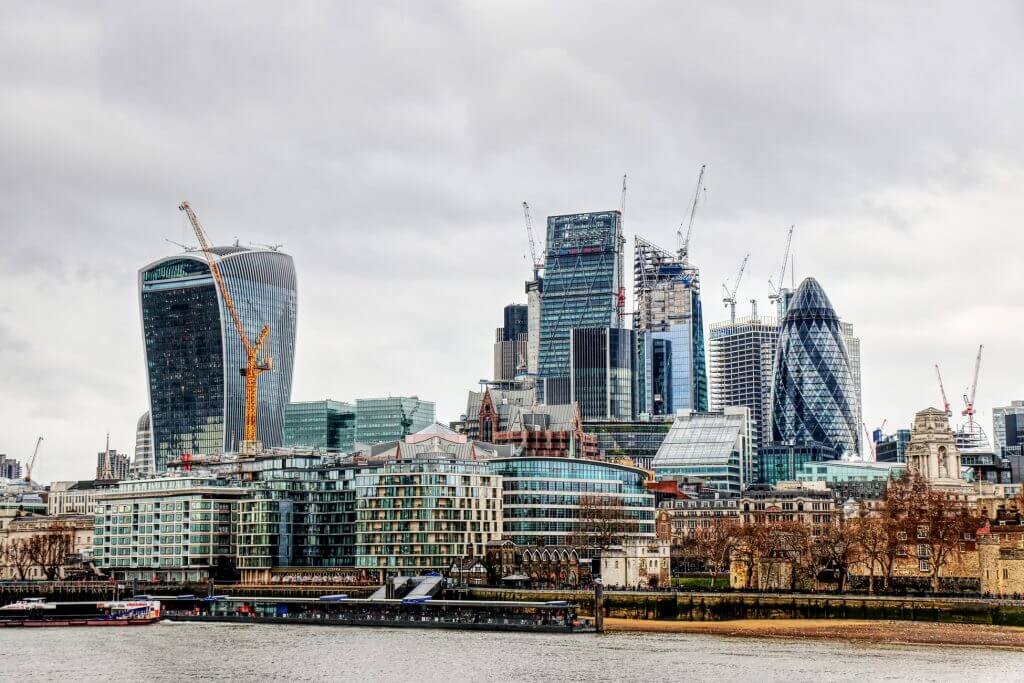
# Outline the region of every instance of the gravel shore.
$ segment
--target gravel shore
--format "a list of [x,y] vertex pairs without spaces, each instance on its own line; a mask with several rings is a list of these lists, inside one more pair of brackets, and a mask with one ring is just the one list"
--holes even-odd
[[670,621],[605,618],[605,626],[607,631],[633,631],[675,633],[693,633],[745,637],[797,638],[825,639],[900,644],[946,644],[951,645],[1024,649],[1024,628],[985,625],[873,620],[818,620],[796,619],[714,621]]

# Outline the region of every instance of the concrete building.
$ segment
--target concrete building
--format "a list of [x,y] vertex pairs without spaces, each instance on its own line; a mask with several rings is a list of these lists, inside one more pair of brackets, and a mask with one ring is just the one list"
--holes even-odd
[[637,236],[634,251],[634,296],[636,307],[634,322],[638,340],[638,413],[674,415],[679,410],[708,411],[709,404],[699,270],[689,262],[685,254],[673,254]]
[[[848,354],[850,373],[851,395],[852,397],[850,401],[854,410],[854,418],[857,424],[861,424],[863,419],[862,379],[861,372],[861,341],[855,334],[853,326],[850,322],[840,321],[840,329]],[[869,459],[871,452],[870,445],[864,442],[864,436],[858,432],[858,451],[863,459]]]
[[799,444],[817,443],[834,450],[839,457],[858,454],[861,426],[857,419],[856,397],[848,352],[839,319],[820,284],[813,278],[806,278],[794,294],[782,320],[774,364],[772,399],[772,444]]
[[779,333],[779,323],[774,317],[752,315],[731,321],[712,324],[710,328],[710,366],[711,408],[719,411],[728,406],[745,406],[750,411],[755,444],[759,449],[771,442],[770,414],[774,356]]
[[1014,454],[1021,455],[1020,447],[1024,442],[1024,400],[1013,400],[1009,406],[997,406],[993,408],[993,435],[995,452],[1000,455],[1005,455],[1004,449],[1008,447],[1014,448]]
[[646,471],[631,466],[576,458],[554,457],[515,457],[490,460],[491,471],[503,479],[502,505],[504,512],[503,538],[523,547],[533,545],[588,547],[626,536],[654,537],[654,495],[645,490],[644,484],[649,475]]
[[26,544],[36,537],[68,537],[59,556],[62,560],[50,566],[45,566],[24,556],[19,560],[6,553],[0,553],[0,580],[50,580],[48,573],[53,573],[52,579],[57,580],[76,578],[75,574],[83,571],[83,565],[92,560],[93,534],[93,519],[91,515],[63,515],[59,516],[25,515],[10,520],[0,531],[0,541],[9,547],[13,544]]
[[356,411],[354,405],[329,399],[317,401],[291,402],[285,407],[283,446],[287,447],[315,449],[331,452],[350,453],[354,449],[356,426]]
[[140,476],[151,476],[155,474],[155,465],[150,414],[147,410],[137,421],[134,457],[132,464],[132,471]]
[[605,586],[613,588],[617,587],[635,589],[653,589],[670,586],[671,568],[671,544],[669,540],[643,537],[624,537],[621,542],[602,550],[600,558],[601,578]]
[[534,279],[525,283],[528,305],[527,371],[528,375],[536,380],[538,371],[539,361],[541,314],[541,302],[543,286],[543,278],[535,273]]
[[399,440],[428,426],[435,422],[435,402],[422,400],[416,395],[407,397],[396,397],[356,399],[355,442],[361,444],[372,444]]
[[52,482],[47,498],[47,515],[92,515],[94,510],[97,496],[105,491],[109,491],[116,484],[112,482],[99,482],[92,480],[82,480],[78,481],[58,481]]
[[704,413],[684,412],[677,415],[672,427],[655,456],[652,466],[658,478],[700,478],[706,488],[737,494],[754,481],[756,470],[752,429],[748,409],[744,407],[728,407],[721,413]]
[[147,581],[155,577],[168,582],[204,582],[212,576],[230,580],[234,573],[236,549],[233,523],[239,500],[250,494],[247,489],[224,480],[198,475],[121,481],[115,489],[96,496],[93,561],[108,575],[118,579]]
[[637,413],[634,405],[635,333],[630,329],[605,327],[601,328],[575,328],[570,333],[570,402],[578,405],[584,420],[633,420]]
[[662,502],[658,508],[669,513],[673,541],[681,545],[695,537],[699,529],[706,529],[717,523],[740,521],[740,504],[739,497],[710,490],[702,495],[668,500]]
[[17,460],[8,457],[4,454],[0,454],[0,478],[12,480],[17,480],[23,478],[23,469],[21,463]]
[[548,216],[543,289],[541,296],[537,383],[538,398],[541,403],[567,402],[570,367],[570,335],[573,328],[620,327],[621,317],[620,297],[625,295],[622,279],[622,239],[621,214],[617,211]]
[[815,487],[794,482],[792,486],[784,488],[756,488],[745,491],[740,498],[740,521],[745,525],[757,522],[775,523],[780,522],[798,522],[811,529],[813,535],[820,535],[823,529],[837,522],[838,514],[836,502],[831,491],[822,486]]
[[884,436],[875,443],[875,453],[877,462],[899,463],[901,464],[906,462],[906,449],[910,442],[911,436],[911,430],[907,429],[898,429],[894,434]]
[[956,445],[954,435],[948,424],[948,417],[944,411],[933,408],[928,408],[917,413],[914,420],[911,439],[906,452],[908,470],[928,480],[932,487],[962,489],[966,484],[961,476],[961,454]]
[[504,381],[513,380],[517,375],[528,372],[527,356],[528,352],[529,336],[528,305],[509,304],[503,310],[504,325],[496,330],[494,349],[494,358],[493,379],[497,381]]
[[[208,455],[239,450],[244,434],[245,379],[239,371],[246,367],[245,348],[218,291],[202,251],[189,251],[157,260],[141,268],[138,275],[139,294],[156,473],[164,472],[168,462],[185,454]],[[233,246],[211,248],[250,339],[255,340],[264,324],[271,328],[262,357],[273,360],[273,370],[260,376],[257,439],[267,448],[281,445],[284,409],[291,396],[296,321],[296,276],[292,258],[279,250]]]

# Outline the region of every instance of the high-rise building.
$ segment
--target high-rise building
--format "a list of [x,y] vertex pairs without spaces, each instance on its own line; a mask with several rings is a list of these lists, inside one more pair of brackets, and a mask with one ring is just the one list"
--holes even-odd
[[128,478],[131,462],[127,454],[120,453],[115,449],[109,449],[109,437],[107,448],[97,454],[96,480],[105,481],[119,481]]
[[22,466],[20,462],[14,459],[8,457],[4,454],[0,454],[0,478],[11,479],[13,480],[22,478]]
[[548,217],[544,282],[541,298],[537,393],[540,401],[547,402],[547,385],[554,380],[567,385],[570,372],[570,337],[572,328],[619,327],[621,322],[620,291],[623,284],[620,280],[621,248],[621,214],[617,211],[600,212]]
[[[856,424],[860,425],[863,420],[863,416],[860,339],[854,333],[853,324],[841,321],[840,328],[848,352],[852,389],[852,404],[855,412],[854,417]],[[861,432],[857,432],[858,452],[866,459],[871,450],[869,444],[864,443]]]
[[856,454],[860,426],[857,422],[849,357],[838,317],[820,284],[813,278],[806,278],[797,289],[782,321],[775,357],[772,397],[772,442],[778,444],[796,444],[819,443],[836,452],[839,457]]
[[527,373],[535,378],[538,371],[541,316],[541,295],[543,287],[543,278],[538,275],[532,280],[526,282],[525,289],[527,296],[527,328],[528,333],[527,344]]
[[[139,270],[139,288],[150,406],[155,472],[164,472],[168,461],[184,454],[215,454],[236,450],[243,439],[245,400],[243,368],[247,365],[244,346],[216,287],[208,265],[201,252],[186,252],[155,261]],[[273,361],[273,370],[260,376],[257,436],[266,448],[281,445],[285,408],[291,394],[296,322],[296,277],[292,257],[277,250],[232,246],[211,248],[249,337],[255,340],[264,324],[271,328],[263,356]]]
[[522,335],[528,334],[528,306],[520,304],[509,304],[503,308],[503,329],[505,341],[513,341],[518,339]]
[[140,416],[137,422],[133,468],[136,473],[145,476],[152,476],[155,472],[150,413],[147,411]]
[[355,407],[350,404],[328,399],[318,401],[292,402],[285,407],[283,446],[305,448],[348,453],[353,450],[355,439]]
[[771,442],[770,416],[774,357],[779,331],[778,321],[773,317],[752,315],[731,321],[717,323],[710,325],[711,405],[713,410],[721,410],[728,406],[745,406],[750,412],[755,445],[759,449]]
[[629,329],[604,327],[600,328],[574,328],[571,333],[570,344],[570,401],[579,404],[583,420],[631,420],[635,417],[633,381],[635,368],[635,332]]
[[495,337],[494,352],[493,380],[497,382],[514,380],[523,371],[527,371],[526,359],[528,344],[528,336],[527,332],[519,333],[514,339],[506,339],[507,335],[505,328],[497,328]]
[[740,407],[725,407],[724,412],[704,413],[688,412],[678,414],[651,465],[659,478],[694,478],[702,480],[706,488],[737,494],[754,481],[756,468],[752,430],[748,408]]
[[[637,237],[634,252],[634,270],[635,328],[638,334],[638,366],[642,372],[637,384],[639,392],[639,412],[651,414],[673,414],[681,410],[707,412],[709,405],[699,270],[686,260]],[[667,385],[658,391],[665,378],[669,379]]]
[[1009,406],[997,406],[993,408],[993,434],[995,450],[997,454],[1005,456],[1004,449],[1008,446],[1019,446],[1022,442],[1022,436],[1019,432],[1024,432],[1024,400],[1013,400]]
[[422,400],[415,396],[409,397],[397,397],[356,399],[355,443],[372,445],[372,444],[389,441],[396,441],[427,427],[435,422],[435,402]]

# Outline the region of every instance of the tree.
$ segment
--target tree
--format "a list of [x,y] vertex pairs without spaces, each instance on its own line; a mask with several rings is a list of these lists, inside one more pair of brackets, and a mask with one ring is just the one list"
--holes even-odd
[[696,529],[692,542],[692,546],[697,556],[702,560],[709,575],[712,588],[717,575],[728,569],[733,550],[742,534],[742,529],[737,521],[729,519],[714,519],[709,526]]
[[27,540],[27,553],[31,562],[41,568],[47,580],[52,581],[57,579],[61,569],[65,565],[68,555],[72,553],[74,546],[72,533],[64,526],[56,525],[48,531],[34,535]]
[[571,544],[577,547],[591,547],[603,550],[621,542],[621,538],[630,531],[628,522],[624,519],[624,511],[620,501],[613,497],[605,495],[581,495],[577,514],[577,529],[569,538]]
[[881,571],[887,577],[891,575],[891,566],[895,559],[895,553],[890,551],[890,537],[886,529],[886,520],[880,516],[864,516],[848,521],[847,525],[856,538],[857,553],[854,563],[865,567],[868,572],[868,594],[874,594],[876,569]]
[[3,549],[2,558],[6,564],[12,567],[19,580],[26,580],[28,574],[28,570],[34,565],[29,552],[27,539],[15,539],[5,542]]
[[940,574],[943,567],[947,565],[952,557],[960,554],[960,545],[973,536],[984,523],[982,519],[965,501],[947,492],[926,487],[914,491],[909,503],[907,522],[914,528],[914,537],[920,549],[918,556],[921,560],[927,559],[933,592],[938,592],[941,588]]
[[845,591],[845,582],[851,565],[855,562],[860,550],[860,539],[856,528],[851,524],[833,524],[823,528],[820,535],[812,539],[810,556],[815,560],[816,573],[815,580],[822,569],[828,568],[836,573],[839,594]]

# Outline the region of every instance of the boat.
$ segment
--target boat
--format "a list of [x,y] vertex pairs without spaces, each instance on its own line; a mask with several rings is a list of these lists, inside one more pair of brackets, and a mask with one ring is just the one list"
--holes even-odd
[[147,625],[157,622],[161,617],[160,601],[148,600],[106,601],[100,602],[49,602],[44,598],[26,598],[0,608],[0,627],[46,627],[69,626],[126,626]]

